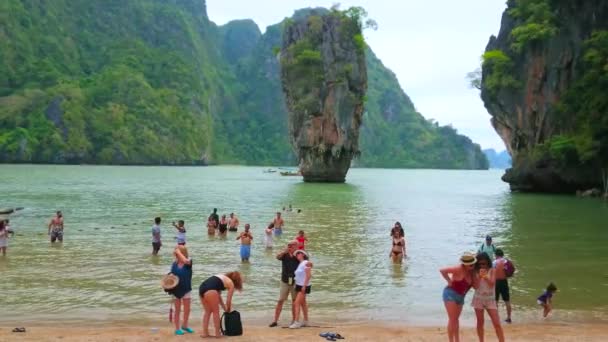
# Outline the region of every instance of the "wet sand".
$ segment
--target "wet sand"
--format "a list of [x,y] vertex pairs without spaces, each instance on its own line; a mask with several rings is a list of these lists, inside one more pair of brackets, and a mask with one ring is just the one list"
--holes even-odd
[[[244,336],[226,338],[231,341],[326,341],[317,334],[326,331],[338,332],[346,337],[345,341],[447,341],[446,327],[425,327],[390,325],[375,324],[343,325],[330,328],[305,328],[294,330],[282,328],[270,328],[257,325],[244,327]],[[71,326],[61,327],[56,324],[50,327],[42,326],[26,327],[27,333],[11,333],[13,327],[0,326],[0,341],[113,341],[201,341],[198,329],[193,335],[183,336],[174,336],[171,327],[167,325],[162,327],[157,331],[153,331],[153,326],[124,326],[115,324],[107,326]],[[591,323],[577,324],[569,324],[545,322],[537,324],[517,324],[505,326],[506,341],[606,341],[608,337],[608,325]],[[461,330],[461,341],[477,341],[475,328],[467,327]],[[486,325],[486,341],[496,341],[493,329]],[[204,340],[216,340],[212,338]]]

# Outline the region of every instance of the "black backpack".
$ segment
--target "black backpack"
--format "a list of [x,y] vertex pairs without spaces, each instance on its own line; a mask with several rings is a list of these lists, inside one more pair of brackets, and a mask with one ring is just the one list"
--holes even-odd
[[233,311],[228,313],[226,312],[222,314],[221,321],[221,331],[224,336],[239,336],[243,334],[242,324],[240,314],[238,311]]

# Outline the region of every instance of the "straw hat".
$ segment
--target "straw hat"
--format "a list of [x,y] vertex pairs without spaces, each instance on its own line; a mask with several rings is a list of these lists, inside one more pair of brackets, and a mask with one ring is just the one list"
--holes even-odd
[[477,261],[475,254],[469,252],[465,252],[460,258],[460,260],[461,264],[466,265],[474,265]]
[[166,290],[169,290],[175,288],[179,283],[179,279],[176,275],[172,274],[166,274],[161,280],[161,287]]

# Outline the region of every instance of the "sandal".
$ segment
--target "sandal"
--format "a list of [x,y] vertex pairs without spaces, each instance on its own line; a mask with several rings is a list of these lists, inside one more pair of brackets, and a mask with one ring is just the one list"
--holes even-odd
[[26,332],[26,329],[24,327],[19,327],[15,328],[11,331],[14,332],[22,333]]

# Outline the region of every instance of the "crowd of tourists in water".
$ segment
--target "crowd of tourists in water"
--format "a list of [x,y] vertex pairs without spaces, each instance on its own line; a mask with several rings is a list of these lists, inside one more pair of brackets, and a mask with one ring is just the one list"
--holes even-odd
[[[506,258],[504,251],[492,244],[492,238],[488,235],[476,253],[467,252],[461,255],[459,265],[442,268],[438,271],[447,283],[443,291],[443,300],[448,317],[447,334],[450,342],[459,341],[459,319],[463,309],[465,297],[469,290],[475,289],[471,305],[475,312],[479,340],[484,341],[484,316],[487,311],[499,341],[505,341],[497,304],[501,298],[506,306],[506,323],[512,323],[509,279],[516,271],[512,261]],[[272,322],[268,327],[277,327],[284,304],[291,296],[291,322],[288,327],[295,330],[309,325],[307,296],[311,293],[311,284],[313,264],[306,249],[308,239],[304,231],[300,230],[275,257],[281,262],[281,275],[279,293]],[[190,334],[194,332],[189,323],[192,294],[192,262],[187,246],[187,232],[184,220],[171,223],[175,231],[174,260],[167,275],[162,278],[161,285],[173,298],[172,312],[170,316],[175,328],[175,335]],[[239,272],[234,271],[210,276],[199,285],[199,299],[204,311],[201,337],[210,337],[209,326],[212,318],[216,337],[222,336],[220,325],[220,307],[224,313],[233,313],[233,293],[243,289],[243,277]],[[240,220],[234,213],[220,216],[214,208],[206,221],[207,231],[210,236],[226,237],[229,232],[236,233],[236,240],[240,240],[240,257],[243,263],[249,262],[253,237],[250,224],[245,224],[243,231],[239,232]],[[396,222],[389,233],[393,243],[388,254],[394,264],[400,264],[407,258],[405,232],[400,222]],[[264,229],[264,246],[269,249],[273,248],[273,241],[285,232],[285,220],[279,210]],[[64,219],[61,211],[57,211],[48,224],[48,235],[51,243],[62,243],[64,236]],[[551,282],[536,301],[542,307],[543,317],[547,317],[552,310],[552,298],[558,288]],[[161,217],[155,217],[152,229],[152,255],[157,257],[163,245]],[[4,257],[7,253],[8,239],[14,232],[7,217],[0,217],[0,251]],[[295,211],[290,204],[283,212],[301,212],[300,208]],[[226,293],[224,301],[222,292]]]

